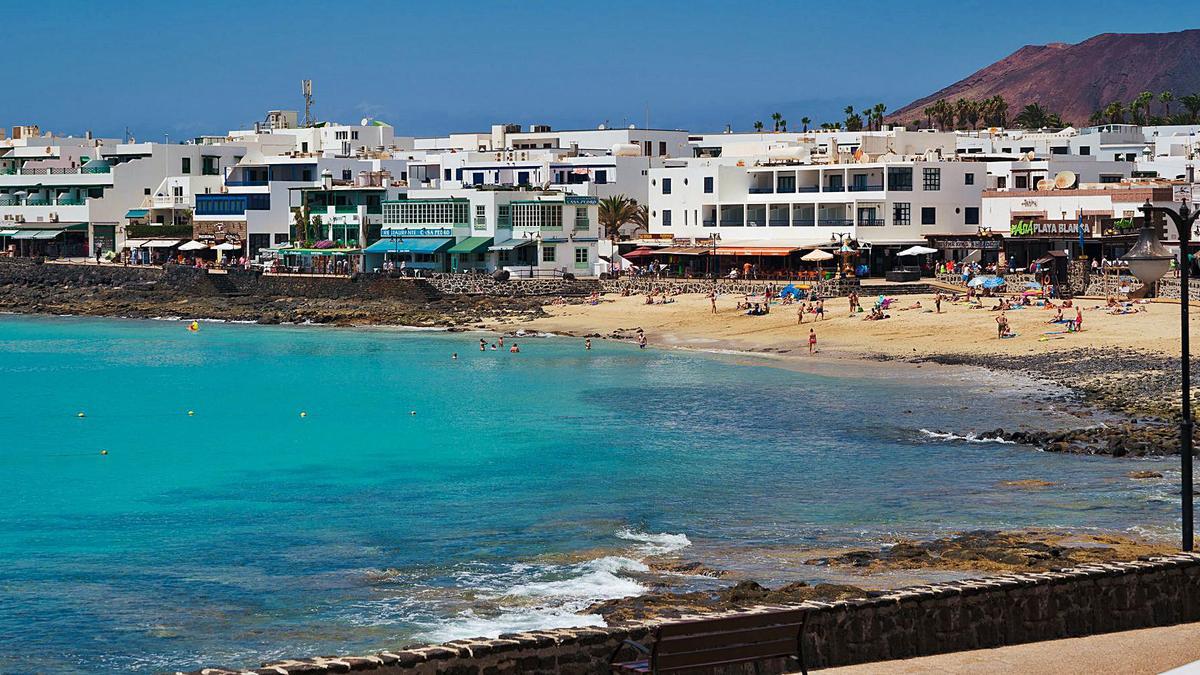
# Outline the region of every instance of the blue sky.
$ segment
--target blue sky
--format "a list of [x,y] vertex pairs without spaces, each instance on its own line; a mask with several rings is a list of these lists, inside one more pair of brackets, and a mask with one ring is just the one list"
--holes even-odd
[[0,125],[35,123],[62,134],[120,135],[127,125],[140,138],[182,137],[248,127],[272,108],[301,109],[300,79],[313,78],[318,118],[346,122],[372,115],[396,125],[398,135],[484,130],[491,122],[547,123],[559,128],[589,128],[599,124],[650,124],[656,127],[717,131],[727,123],[744,130],[778,110],[795,129],[805,114],[817,122],[839,118],[842,107],[883,102],[892,110],[957,80],[1029,43],[1076,42],[1101,32],[1161,32],[1185,29],[1191,3],[1154,0],[1127,2],[1062,0],[1021,7],[993,2],[723,2],[483,2],[423,3],[306,1],[174,2],[47,0],[28,12],[5,11],[4,83],[0,85]]

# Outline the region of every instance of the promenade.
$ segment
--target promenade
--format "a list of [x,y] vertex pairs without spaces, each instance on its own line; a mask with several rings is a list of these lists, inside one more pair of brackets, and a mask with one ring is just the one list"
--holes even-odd
[[872,675],[883,672],[891,675],[1020,673],[1024,675],[1091,675],[1095,673],[1120,673],[1124,675],[1151,675],[1179,669],[1178,673],[1200,673],[1200,623],[1186,624],[1024,644],[991,649],[951,653],[911,659],[872,663],[814,671],[826,675]]

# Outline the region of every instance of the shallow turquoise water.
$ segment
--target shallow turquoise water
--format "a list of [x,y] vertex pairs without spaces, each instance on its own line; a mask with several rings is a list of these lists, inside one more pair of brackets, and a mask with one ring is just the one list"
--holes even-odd
[[[716,559],[764,574],[761,551],[789,545],[827,545],[979,527],[1053,526],[1143,531],[1166,537],[1176,525],[1170,465],[1144,461],[1135,468],[1167,468],[1167,480],[1134,483],[1123,476],[1133,465],[1108,459],[1057,456],[1008,445],[932,439],[918,429],[982,430],[1030,421],[1020,395],[986,394],[980,387],[1005,390],[1003,379],[822,376],[689,353],[642,350],[597,340],[592,353],[569,339],[521,339],[522,354],[477,351],[479,336],[209,324],[190,334],[181,323],[0,317],[0,423],[4,428],[0,468],[0,672],[150,671],[211,665],[254,665],[272,657],[373,651],[414,642],[596,620],[574,614],[591,600],[637,593],[646,581],[641,558],[652,552],[684,549],[690,559]],[[1059,487],[1033,492],[1000,487],[998,482],[1022,477],[1064,481]]]

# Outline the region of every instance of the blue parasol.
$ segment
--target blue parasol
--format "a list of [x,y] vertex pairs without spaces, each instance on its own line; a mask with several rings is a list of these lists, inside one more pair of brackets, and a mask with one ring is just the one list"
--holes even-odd
[[968,282],[968,286],[973,287],[981,287],[989,289],[996,288],[1006,285],[1006,281],[1000,277],[992,275],[986,275],[984,276],[979,276],[972,279]]
[[1025,287],[1035,290],[1042,290],[1042,285],[1035,281],[1028,281],[1025,283]]

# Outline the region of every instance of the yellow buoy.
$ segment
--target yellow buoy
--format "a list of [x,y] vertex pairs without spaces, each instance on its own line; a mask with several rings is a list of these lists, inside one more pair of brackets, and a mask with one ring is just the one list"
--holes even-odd
[[83,418],[86,416],[84,412],[78,412],[77,415],[78,418]]
[[307,412],[303,411],[300,412],[300,417],[304,418],[305,417],[307,416]]
[[188,327],[189,331],[195,332],[199,330],[199,325],[197,321],[194,321],[190,323]]
[[188,416],[194,416],[195,414],[196,413],[192,410],[188,410],[187,413]]
[[106,450],[101,450],[100,454],[103,455],[108,455],[108,451]]

